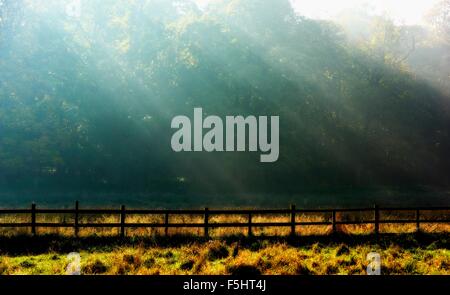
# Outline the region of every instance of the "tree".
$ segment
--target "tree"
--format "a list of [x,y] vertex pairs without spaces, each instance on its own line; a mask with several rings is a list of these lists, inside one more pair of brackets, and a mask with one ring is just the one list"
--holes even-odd
[[442,0],[438,2],[428,14],[427,17],[428,22],[434,30],[437,37],[448,45],[450,45],[450,0]]

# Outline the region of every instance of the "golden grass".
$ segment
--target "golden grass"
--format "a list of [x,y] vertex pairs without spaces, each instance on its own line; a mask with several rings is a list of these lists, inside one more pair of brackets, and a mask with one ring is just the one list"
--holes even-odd
[[[415,240],[415,224],[380,224],[380,233],[394,233],[394,240],[373,238],[373,224],[353,225],[339,225],[337,229],[342,234],[336,237],[331,235],[331,226],[321,226],[305,225],[296,227],[297,244],[289,242],[290,227],[253,228],[254,238],[246,238],[248,228],[221,228],[209,230],[211,240],[203,240],[203,228],[177,228],[169,229],[169,237],[164,238],[164,229],[148,228],[127,229],[126,234],[131,243],[121,244],[120,239],[116,239],[118,228],[80,228],[79,238],[74,238],[74,228],[38,228],[38,237],[29,237],[30,228],[0,228],[0,274],[64,274],[68,263],[67,256],[68,252],[77,251],[81,254],[81,270],[83,274],[365,274],[367,265],[366,254],[375,251],[381,255],[383,274],[450,274],[449,224],[435,224],[425,223],[421,225],[422,235],[436,237],[435,241],[424,243]],[[73,225],[73,215],[39,214],[36,222],[62,222]],[[119,222],[119,215],[82,215],[79,223],[93,222]],[[127,222],[137,223],[164,222],[164,215],[136,215],[127,217]],[[297,214],[296,220],[302,222],[330,221],[330,214]],[[170,218],[170,223],[203,223],[203,216],[175,215]],[[210,217],[210,223],[221,222],[247,222],[247,216],[239,215],[228,216],[220,215]],[[254,216],[252,222],[286,222],[290,220],[288,215]],[[29,216],[11,215],[1,215],[0,222],[29,222]],[[350,215],[338,214],[337,220],[370,220],[371,215]],[[408,212],[381,216],[382,219],[414,219],[414,214]],[[32,247],[40,237],[49,242],[39,251],[34,251]],[[171,243],[181,236],[200,236],[182,244]],[[163,238],[169,243],[145,243],[144,239],[157,240]],[[89,244],[94,238],[107,241],[105,245]],[[17,243],[26,244],[20,252],[13,251]],[[424,218],[431,220],[440,216],[424,215]],[[68,245],[60,248],[55,246],[67,241]],[[276,239],[264,238],[275,235]],[[348,237],[340,241],[339,236]],[[82,241],[87,244],[80,248]]]
[[[202,236],[204,232],[202,215],[171,215],[169,223],[199,223],[199,228],[169,228],[168,235],[177,235],[182,234]],[[304,236],[313,235],[328,235],[332,229],[330,225],[301,225],[296,227],[296,235]],[[374,224],[359,224],[355,225],[338,225],[337,230],[342,233],[359,235],[372,233],[374,229]],[[409,233],[417,231],[415,223],[399,224],[380,224],[380,233]],[[290,227],[252,227],[253,235],[274,236],[286,236],[290,234]],[[72,215],[51,214],[37,214],[36,222],[74,224],[74,219]],[[119,223],[119,215],[81,215],[78,223]],[[209,228],[210,237],[223,237],[249,233],[247,227],[233,227],[231,228]],[[128,215],[126,221],[128,223],[164,223],[164,215]],[[84,236],[94,235],[103,236],[113,236],[119,233],[119,228],[80,228],[79,235]],[[147,236],[164,235],[164,228],[127,228],[125,233],[129,236]],[[247,223],[248,219],[247,215],[212,215],[209,220],[209,224],[227,222]],[[296,215],[296,222],[319,222],[331,220],[331,214],[306,213]],[[450,224],[440,223],[423,223],[419,226],[421,231],[427,233],[437,233],[450,232]],[[291,218],[287,215],[255,215],[251,218],[253,223],[264,222],[289,222]],[[68,236],[74,235],[74,227],[58,228],[46,228],[42,227],[37,229],[37,234],[56,234]],[[26,215],[7,215],[0,215],[0,223],[30,222],[30,217]],[[372,214],[345,214],[341,213],[337,215],[337,220],[372,220]],[[414,220],[414,212],[405,212],[407,213],[383,214],[379,217],[384,220],[395,219],[405,219]],[[30,232],[30,228],[0,228],[0,235],[6,235],[25,234]],[[440,217],[436,213],[424,212],[421,217],[430,221]]]
[[[143,244],[123,246],[112,249],[108,251],[91,249],[80,251],[81,259],[81,274],[212,274],[298,274],[302,275],[315,274],[365,274],[368,263],[365,256],[370,252],[377,251],[381,256],[381,269],[383,274],[450,274],[450,251],[442,247],[435,247],[431,249],[405,249],[395,244],[391,244],[384,247],[376,245],[360,244],[349,246],[342,244],[325,245],[318,243],[302,246],[295,246],[285,242],[276,242],[262,241],[247,245],[242,245],[238,242],[227,242],[223,240],[212,240],[205,242],[194,242],[189,244],[176,246],[155,246],[149,247]],[[0,262],[0,274],[64,274],[68,261],[65,253],[46,253],[33,255],[2,255]]]

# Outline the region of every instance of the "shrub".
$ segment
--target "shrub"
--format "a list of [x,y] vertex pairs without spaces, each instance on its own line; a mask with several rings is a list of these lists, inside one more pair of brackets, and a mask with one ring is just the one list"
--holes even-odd
[[87,264],[83,266],[82,270],[84,273],[91,274],[98,274],[105,273],[108,269],[106,265],[101,261],[98,259],[95,260],[95,261],[88,263]]
[[338,267],[335,265],[327,265],[325,269],[325,274],[329,275],[332,274],[336,274],[338,271]]
[[219,241],[214,241],[210,243],[209,243],[208,247],[207,258],[211,261],[228,257],[229,255],[229,251],[227,247]]
[[58,260],[60,259],[60,258],[55,254],[56,255],[52,255],[51,260],[55,260],[53,261]]
[[164,258],[170,258],[174,257],[174,256],[173,252],[169,250],[170,251],[165,252],[163,255]]
[[184,262],[180,265],[180,269],[185,270],[190,270],[192,269],[194,265],[194,261],[193,260],[189,260]]
[[341,244],[340,244],[336,250],[336,255],[339,256],[343,255],[347,255],[351,252],[350,251],[347,245]]
[[20,266],[26,268],[30,268],[35,266],[35,263],[32,262],[28,260],[26,260],[22,262],[21,261]]
[[143,264],[146,268],[150,268],[154,266],[155,262],[155,259],[153,258],[149,258],[145,260]]
[[324,248],[324,246],[323,245],[319,243],[316,243],[311,246],[311,251],[314,253],[320,253],[322,248]]
[[128,264],[140,264],[140,259],[131,254],[124,254],[123,257],[123,261]]

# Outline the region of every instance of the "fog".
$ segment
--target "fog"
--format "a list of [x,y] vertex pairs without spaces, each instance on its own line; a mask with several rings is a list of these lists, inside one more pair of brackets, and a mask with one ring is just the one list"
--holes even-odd
[[[163,0],[119,1],[0,0],[0,201],[21,203],[36,199],[71,202],[78,198],[100,202],[115,200],[171,206],[190,206],[194,204],[235,204],[272,205],[281,199],[304,204],[359,203],[394,203],[428,202],[430,193],[435,201],[448,204],[450,131],[450,41],[449,2],[414,1],[415,5],[403,1],[357,6],[351,1],[188,1]],[[274,163],[260,163],[258,152],[174,152],[171,147],[171,120],[178,115],[190,116],[196,107],[202,108],[205,116],[279,116],[279,156]],[[411,198],[411,192],[423,197]]]

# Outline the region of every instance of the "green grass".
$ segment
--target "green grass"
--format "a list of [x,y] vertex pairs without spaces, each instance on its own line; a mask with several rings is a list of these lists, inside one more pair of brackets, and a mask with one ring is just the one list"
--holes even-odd
[[154,237],[150,238],[135,237],[125,238],[92,236],[79,238],[64,237],[57,235],[0,237],[0,274],[65,274],[68,263],[67,254],[75,251],[81,254],[81,274],[298,274],[302,275],[319,274],[366,274],[367,263],[366,256],[369,252],[378,252],[381,256],[381,269],[383,274],[450,274],[450,236],[447,232],[439,234],[385,234],[377,238],[371,235],[352,236],[345,235],[314,236],[293,238],[281,237],[255,237],[233,236],[221,239],[208,239],[191,236]]

